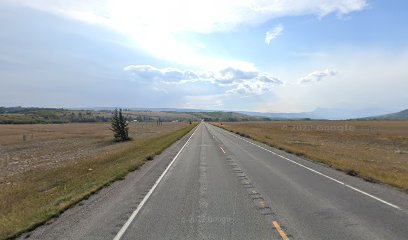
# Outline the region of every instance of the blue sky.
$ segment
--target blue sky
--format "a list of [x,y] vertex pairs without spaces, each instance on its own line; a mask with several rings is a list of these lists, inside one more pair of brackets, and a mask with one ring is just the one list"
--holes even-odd
[[333,0],[309,0],[287,1],[278,0],[172,1],[157,0],[145,1],[115,0],[89,1],[39,0],[0,0],[0,105],[11,106],[82,107],[166,107],[273,112],[294,112],[309,111],[319,108],[348,109],[352,110],[374,108],[386,112],[408,108],[408,30],[406,26],[408,5],[407,1]]

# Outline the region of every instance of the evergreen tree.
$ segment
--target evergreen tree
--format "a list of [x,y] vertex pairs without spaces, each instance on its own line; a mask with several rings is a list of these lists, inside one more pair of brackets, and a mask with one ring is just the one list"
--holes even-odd
[[115,141],[125,141],[130,140],[129,136],[128,135],[128,123],[122,113],[122,109],[115,109],[113,113],[111,124],[111,130],[113,131],[114,135]]

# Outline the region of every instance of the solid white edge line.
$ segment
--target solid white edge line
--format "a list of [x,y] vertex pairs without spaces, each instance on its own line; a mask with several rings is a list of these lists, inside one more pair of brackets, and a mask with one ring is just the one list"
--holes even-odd
[[226,154],[225,150],[220,146],[219,146],[223,153]]
[[225,132],[233,136],[249,143],[275,155],[279,157],[295,164],[308,170],[326,178],[353,190],[369,197],[387,205],[396,209],[401,210],[402,210],[400,207],[394,204],[388,202],[382,199],[368,193],[354,187],[343,182],[331,177],[311,168],[297,162],[281,155],[263,147],[249,141],[241,137],[235,135],[225,130]]
[[200,125],[198,125],[192,134],[173,159],[164,171],[160,176],[153,186],[146,195],[140,203],[137,208],[132,214],[129,218],[116,235],[113,240],[120,240],[123,235],[134,219],[140,211],[149,198],[165,175],[173,164],[182,151],[189,142],[191,138],[192,138],[199,126]]

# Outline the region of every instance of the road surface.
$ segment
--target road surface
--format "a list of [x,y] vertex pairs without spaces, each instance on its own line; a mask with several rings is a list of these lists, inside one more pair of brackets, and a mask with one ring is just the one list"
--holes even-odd
[[112,240],[149,239],[323,239],[408,239],[408,195],[386,186],[366,182],[362,180],[311,162],[251,140],[246,139],[206,123],[201,123],[196,129],[139,170],[128,175],[125,180],[113,184],[64,213],[60,217],[22,237],[32,239],[108,239]]

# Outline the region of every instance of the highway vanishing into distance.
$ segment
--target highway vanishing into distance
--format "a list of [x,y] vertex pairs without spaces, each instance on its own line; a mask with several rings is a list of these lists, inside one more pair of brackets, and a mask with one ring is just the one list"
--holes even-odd
[[140,169],[129,174],[124,180],[116,182],[70,209],[57,218],[31,232],[21,236],[21,239],[104,239],[114,240],[147,239],[287,239],[401,239],[408,240],[408,195],[386,186],[371,183],[256,142],[203,122],[198,125],[193,131]]

